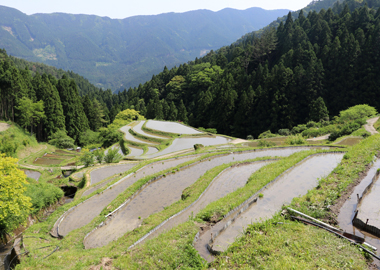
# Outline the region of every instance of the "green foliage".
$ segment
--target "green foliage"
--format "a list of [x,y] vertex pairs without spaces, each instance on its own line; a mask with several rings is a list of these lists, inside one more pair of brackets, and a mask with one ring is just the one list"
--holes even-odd
[[292,128],[291,132],[293,135],[298,134],[306,130],[307,128],[308,127],[304,124],[299,124],[301,125],[298,125]]
[[32,205],[29,197],[24,194],[26,189],[27,182],[25,173],[18,169],[17,159],[5,156],[4,154],[0,154],[0,177],[1,181],[0,188],[0,230],[4,230],[8,231],[17,227],[20,223],[24,222],[29,214]]
[[49,141],[49,143],[61,149],[69,148],[73,148],[75,147],[74,142],[74,140],[66,134],[66,132],[62,130],[59,130],[50,136]]
[[276,146],[276,143],[271,141],[263,140],[258,140],[258,146],[261,147],[271,147]]
[[305,139],[301,134],[296,134],[298,135],[293,135],[288,137],[285,141],[285,144],[294,145],[299,145],[306,144],[306,140]]
[[100,133],[99,132],[95,132],[91,130],[86,130],[80,134],[79,141],[80,145],[84,147],[96,144],[100,144],[102,142],[100,136],[99,137]]
[[98,131],[100,131],[100,137],[102,140],[102,146],[106,148],[107,148],[123,139],[123,133],[119,131],[120,130],[113,128],[110,127],[106,128],[102,128]]
[[205,147],[203,146],[205,145],[199,144],[195,144],[194,147],[195,151],[200,149]]
[[102,147],[101,149],[97,149],[93,152],[96,159],[98,163],[102,163],[103,160],[105,155],[105,151]]
[[124,155],[128,155],[130,153],[129,149],[125,146],[125,142],[124,139],[122,139],[119,141],[119,145],[121,150]]
[[119,149],[115,147],[116,148],[110,148],[107,153],[104,157],[104,161],[107,163],[118,163],[123,158],[121,154],[117,152],[119,151]]
[[331,134],[329,137],[329,141],[333,141],[340,137],[347,135],[349,135],[355,131],[361,128],[361,124],[356,121],[352,121],[345,124],[344,125],[333,132]]
[[254,137],[252,135],[248,135],[247,138],[247,140],[254,140]]
[[288,129],[280,129],[278,132],[279,135],[284,136],[289,136],[290,134],[290,130]]
[[258,139],[270,138],[274,137],[278,137],[278,135],[276,134],[272,134],[270,130],[268,130],[262,133],[258,136]]
[[20,111],[19,115],[21,124],[21,126],[26,128],[26,127],[30,126],[31,128],[31,132],[33,135],[33,126],[38,123],[43,119],[45,118],[43,101],[41,99],[40,101],[35,103],[30,99],[26,97],[23,97],[19,102],[19,107],[15,107]]
[[48,183],[31,183],[26,186],[26,190],[25,195],[31,198],[32,208],[31,213],[35,214],[40,210],[43,208],[55,203],[61,198],[63,197],[64,193],[60,188]]
[[87,167],[93,164],[94,162],[94,154],[87,149],[82,149],[80,158],[80,162],[86,167]]
[[214,128],[207,128],[199,127],[198,129],[204,132],[215,134],[217,134],[217,130]]
[[339,121],[342,122],[357,120],[359,119],[373,116],[377,114],[377,110],[373,107],[366,104],[362,104],[364,105],[358,105],[351,107],[348,109],[340,112]]

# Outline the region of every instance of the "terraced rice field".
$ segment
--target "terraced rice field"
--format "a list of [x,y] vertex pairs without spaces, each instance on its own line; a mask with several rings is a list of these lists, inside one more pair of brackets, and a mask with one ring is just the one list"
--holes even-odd
[[127,176],[121,179],[117,184],[113,185],[112,189],[107,189],[101,193],[91,197],[83,203],[79,205],[72,211],[65,216],[61,217],[62,221],[57,222],[53,230],[53,234],[64,236],[73,230],[82,227],[87,224],[93,219],[100,214],[100,212],[122,192],[131,185],[143,177],[150,175],[171,167],[176,166],[179,164],[195,158],[197,156],[188,156],[188,157],[172,159],[162,162],[157,162],[146,166],[136,172],[135,174]]
[[198,134],[202,134],[203,132],[197,130],[179,123],[173,122],[164,121],[148,120],[149,121],[145,124],[147,128],[159,131],[170,133],[180,134],[191,135]]
[[106,224],[89,234],[85,239],[84,244],[86,248],[94,248],[103,246],[120,237],[126,233],[136,228],[141,224],[143,219],[154,213],[161,211],[165,207],[170,205],[181,198],[182,190],[194,183],[197,179],[207,171],[217,166],[235,161],[240,161],[267,156],[286,156],[299,151],[310,149],[306,147],[298,147],[296,148],[287,148],[271,149],[256,151],[251,151],[239,153],[232,153],[227,155],[217,156],[195,164],[189,167],[181,169],[180,171],[163,177],[149,185],[140,192],[124,206],[118,210]]
[[[293,198],[306,194],[307,191],[317,186],[319,178],[326,176],[339,164],[342,159],[344,154],[340,153],[333,153],[329,154],[322,154],[310,157],[298,164],[293,168],[284,173],[258,193],[263,195],[246,210],[235,219],[230,226],[218,235],[212,244],[212,250],[219,252],[225,251],[230,244],[234,242],[237,237],[241,236],[247,226],[253,222],[258,222],[272,217],[276,212],[280,210],[283,204],[289,204]],[[211,260],[207,246],[213,235],[217,235],[230,220],[230,218],[219,223],[210,230],[201,236],[195,247],[204,258],[209,261]]]

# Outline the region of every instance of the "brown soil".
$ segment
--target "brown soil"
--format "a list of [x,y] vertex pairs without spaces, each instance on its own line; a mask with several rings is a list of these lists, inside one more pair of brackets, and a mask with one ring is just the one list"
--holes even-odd
[[99,265],[90,267],[89,269],[92,270],[98,270],[102,269],[104,270],[108,270],[115,269],[112,266],[112,259],[108,258],[102,258],[101,263]]

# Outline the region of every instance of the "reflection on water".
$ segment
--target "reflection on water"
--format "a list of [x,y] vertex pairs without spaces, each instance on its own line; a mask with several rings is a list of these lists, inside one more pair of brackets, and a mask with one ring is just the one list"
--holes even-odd
[[183,134],[189,135],[194,134],[200,134],[203,133],[194,129],[195,128],[188,127],[184,125],[179,123],[162,121],[152,120],[148,120],[146,127],[154,130],[166,132],[170,133]]
[[[268,185],[264,190],[259,192],[263,194],[263,198],[258,198],[258,202],[253,204],[239,216],[236,219],[232,224],[215,239],[213,246],[213,250],[223,251],[240,236],[246,227],[253,222],[258,222],[262,219],[267,219],[273,216],[276,212],[280,210],[282,205],[290,203],[293,198],[299,196],[306,194],[308,190],[314,188],[318,183],[318,179],[327,175],[339,164],[344,154],[338,153],[329,153],[310,157],[298,164],[293,168],[284,173],[275,181]],[[216,235],[230,220],[229,218],[220,222],[211,229],[202,235],[196,244],[196,248],[202,257],[209,261],[213,260],[212,259],[209,252],[206,247],[211,238],[212,234]]]

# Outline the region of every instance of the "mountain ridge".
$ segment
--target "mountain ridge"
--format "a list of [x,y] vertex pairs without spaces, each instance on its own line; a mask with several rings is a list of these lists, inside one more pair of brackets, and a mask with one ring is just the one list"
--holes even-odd
[[23,58],[29,61],[42,62],[66,70],[71,70],[84,76],[99,87],[117,89],[127,88],[148,80],[154,74],[162,70],[165,65],[170,68],[203,55],[209,51],[214,50],[231,43],[246,33],[260,29],[276,18],[285,14],[287,10],[266,11],[260,8],[251,8],[242,11],[228,8],[217,12],[206,10],[189,11],[184,13],[167,13],[156,15],[149,15],[135,16],[123,19],[114,19],[92,15],[77,15],[61,13],[27,15],[16,9],[0,6],[0,47],[5,48],[10,55]]

